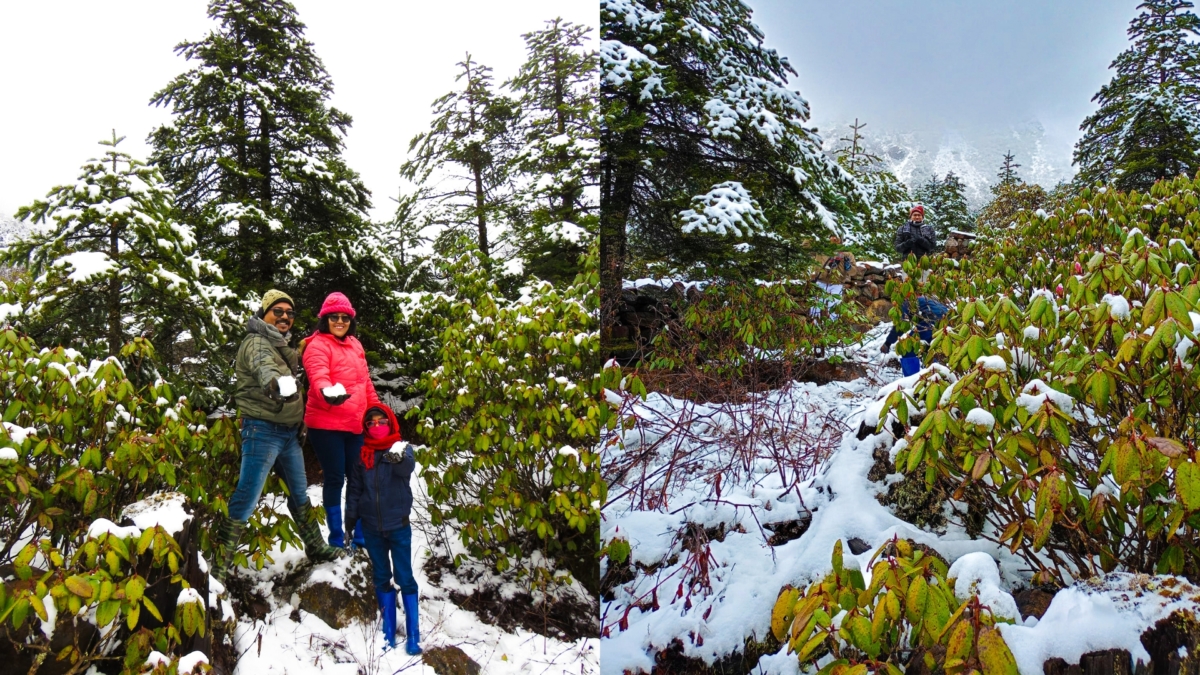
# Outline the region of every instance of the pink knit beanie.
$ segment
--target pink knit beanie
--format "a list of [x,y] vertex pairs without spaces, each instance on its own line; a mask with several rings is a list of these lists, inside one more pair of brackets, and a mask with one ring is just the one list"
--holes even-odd
[[333,313],[345,313],[355,318],[356,313],[349,300],[345,295],[339,292],[335,292],[328,295],[323,304],[319,312],[319,317],[323,317],[328,314]]

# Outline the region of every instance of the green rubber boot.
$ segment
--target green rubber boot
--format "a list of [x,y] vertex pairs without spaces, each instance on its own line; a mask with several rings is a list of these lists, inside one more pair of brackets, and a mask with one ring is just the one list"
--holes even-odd
[[314,511],[309,504],[305,503],[294,516],[297,528],[303,542],[306,555],[312,563],[319,563],[333,561],[345,555],[345,549],[329,546],[323,537]]
[[225,517],[220,517],[215,529],[215,536],[217,545],[215,567],[212,571],[212,576],[224,585],[230,571],[238,543],[247,525],[246,521],[235,521]]

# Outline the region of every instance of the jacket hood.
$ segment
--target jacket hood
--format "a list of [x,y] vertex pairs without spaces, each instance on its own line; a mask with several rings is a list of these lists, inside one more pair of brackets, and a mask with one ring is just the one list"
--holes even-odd
[[389,449],[397,442],[402,440],[398,421],[394,413],[389,406],[381,405],[373,405],[368,408],[363,417],[363,427],[365,432],[366,422],[372,411],[378,410],[384,412],[390,422],[393,433],[381,439],[376,439],[364,434],[364,446],[369,448],[373,451],[384,451]]
[[246,328],[248,334],[257,334],[267,338],[273,346],[278,347],[287,346],[288,340],[288,335],[280,333],[276,327],[268,323],[260,317],[256,315],[252,315],[248,321]]

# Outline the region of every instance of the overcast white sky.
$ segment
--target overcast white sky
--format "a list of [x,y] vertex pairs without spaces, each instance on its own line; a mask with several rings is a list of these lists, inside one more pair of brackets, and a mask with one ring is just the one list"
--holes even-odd
[[961,130],[1039,120],[1050,134],[1066,135],[1070,145],[1078,138],[1078,125],[1096,108],[1089,100],[1112,75],[1107,66],[1129,44],[1125,33],[1139,0],[797,0],[747,0],[768,44],[790,59],[799,76],[793,82],[810,102],[815,121],[844,121],[858,116],[874,128],[892,130],[939,128]]
[[[172,50],[179,41],[200,39],[213,25],[206,16],[207,0],[75,0],[48,2],[5,1],[0,3],[0,179],[0,214],[12,214],[17,208],[45,195],[54,185],[75,181],[80,164],[101,152],[96,143],[115,130],[128,138],[120,147],[143,160],[150,150],[144,141],[151,130],[168,119],[167,110],[148,106],[153,94],[190,66]],[[492,67],[497,83],[512,75],[526,56],[520,34],[541,28],[544,21],[559,15],[572,22],[596,27],[599,19],[598,0],[441,0],[437,1],[292,0],[335,85],[332,105],[352,115],[354,122],[346,141],[345,158],[373,193],[374,218],[390,217],[399,185],[398,171],[411,137],[427,128],[431,101],[454,88],[455,65],[469,49],[476,60]]]

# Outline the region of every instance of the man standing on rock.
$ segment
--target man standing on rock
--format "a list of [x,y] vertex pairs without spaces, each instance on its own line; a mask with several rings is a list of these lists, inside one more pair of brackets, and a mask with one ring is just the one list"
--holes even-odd
[[288,505],[308,557],[313,562],[331,561],[342,554],[342,550],[327,545],[322,537],[315,514],[308,500],[305,469],[298,434],[304,414],[304,403],[297,379],[299,354],[287,344],[295,316],[294,303],[286,293],[272,288],[263,296],[261,308],[251,316],[235,362],[236,382],[234,398],[241,418],[242,453],[240,477],[228,505],[228,517],[221,519],[215,529],[220,555],[212,575],[222,582],[226,579],[240,538],[257,504],[269,472],[276,464],[289,490]]

